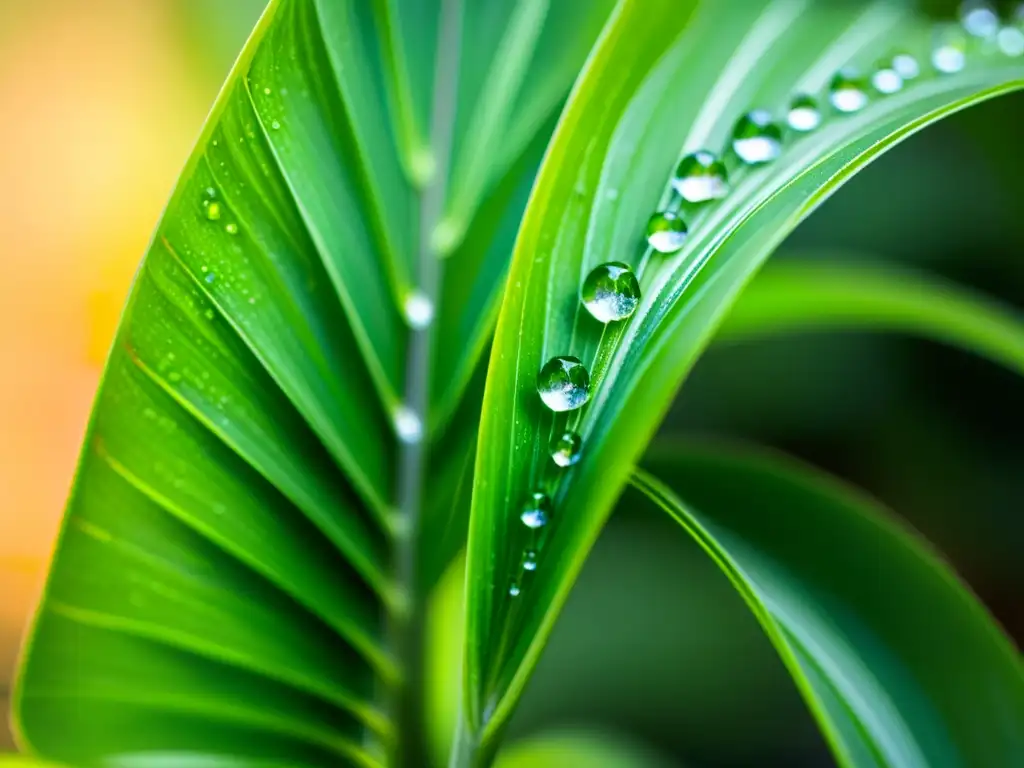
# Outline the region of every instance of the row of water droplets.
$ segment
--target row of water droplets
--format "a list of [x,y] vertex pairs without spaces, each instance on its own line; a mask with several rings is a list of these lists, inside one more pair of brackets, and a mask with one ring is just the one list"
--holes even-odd
[[[671,179],[672,195],[667,207],[651,215],[646,228],[646,246],[635,270],[626,262],[612,261],[598,265],[585,278],[579,292],[581,303],[593,319],[606,327],[629,320],[640,304],[643,270],[653,254],[669,256],[680,251],[690,235],[683,210],[694,212],[726,197],[731,190],[727,158],[702,149],[682,157]],[[841,69],[831,80],[825,101],[805,92],[794,96],[780,121],[769,110],[755,109],[743,115],[735,124],[728,149],[742,169],[770,164],[781,156],[786,138],[812,133],[824,123],[828,106],[837,116],[852,114],[864,109],[872,99],[897,93],[923,74],[918,57],[901,51],[878,63],[866,77],[852,69]],[[591,373],[579,358],[567,355],[550,358],[542,367],[537,378],[537,390],[542,403],[553,413],[574,412],[565,430],[558,429],[549,449],[551,463],[540,473],[547,476],[553,467],[557,484],[558,474],[583,459],[584,441],[578,431],[581,410],[591,398]],[[1024,56],[1024,4],[1020,7],[1013,22],[1004,25],[989,4],[969,3],[962,8],[960,24],[938,28],[928,62],[939,76],[962,71],[971,50],[970,39],[981,40],[983,53],[999,51],[1010,57]],[[512,598],[523,590],[523,575],[536,571],[546,531],[554,513],[551,495],[536,480],[520,511],[519,520],[529,531],[529,539],[507,592]],[[605,337],[603,330],[598,355]]]

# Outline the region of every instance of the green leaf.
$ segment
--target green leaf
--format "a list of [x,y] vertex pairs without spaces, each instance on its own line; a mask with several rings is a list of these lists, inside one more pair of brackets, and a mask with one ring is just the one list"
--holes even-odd
[[[528,679],[581,564],[678,387],[749,280],[786,235],[855,172],[901,140],[942,117],[977,102],[1024,86],[1024,63],[972,47],[962,73],[941,75],[930,66],[931,27],[901,6],[884,2],[865,5],[786,0],[765,3],[623,1],[592,54],[549,148],[518,239],[492,353],[479,439],[469,546],[465,699],[466,739],[483,759],[490,754]],[[786,131],[780,159],[756,168],[741,167],[731,154],[731,191],[722,201],[682,210],[691,225],[687,243],[674,256],[646,255],[641,245],[647,217],[672,201],[669,178],[681,154],[702,148],[723,150],[738,117],[753,107],[767,107],[780,117],[794,92],[823,95],[834,72],[848,65],[866,68],[897,49],[909,49],[922,64],[922,75],[891,96],[872,94],[863,110],[844,116],[827,109],[821,128],[800,137]],[[642,301],[630,320],[604,329],[579,306],[580,282],[594,266],[612,260],[630,262],[641,272]],[[535,389],[538,372],[547,358],[574,355],[592,370],[590,404],[569,416],[544,409]],[[549,443],[568,426],[583,435],[583,460],[567,471],[557,471],[549,457]],[[538,540],[518,519],[530,493],[542,489],[552,498],[551,520]],[[524,550],[539,545],[542,551],[536,572],[520,577]]]
[[635,744],[603,734],[576,733],[569,732],[539,736],[511,745],[500,754],[495,764],[497,768],[563,768],[568,765],[577,768],[667,768],[669,763]]
[[55,763],[45,762],[28,757],[13,755],[0,755],[0,768],[63,768]]
[[[593,3],[570,25],[571,13],[545,3],[378,0],[273,0],[225,85],[141,265],[104,375],[42,603],[26,646],[14,701],[22,741],[43,756],[78,763],[150,764],[157,754],[175,764],[380,765],[385,755],[420,766],[417,629],[426,592],[462,539],[452,501],[466,471],[479,411],[479,387],[474,388],[528,189],[560,106],[610,7],[610,0]],[[406,302],[442,264],[434,242],[443,239],[448,266],[434,333],[411,328]],[[406,406],[430,429],[423,445],[399,432]],[[485,18],[501,42],[471,32]]]
[[760,274],[743,293],[719,329],[717,340],[744,340],[785,333],[809,331],[862,330],[894,331],[921,335],[975,352],[1024,375],[1024,320],[1018,312],[947,281],[883,265],[798,261],[774,262]]
[[[747,603],[785,663],[842,766],[912,766],[1013,765],[1024,756],[1024,670],[1018,654],[974,596],[938,558],[869,499],[793,461],[751,452],[672,445],[659,447],[644,463],[654,474],[638,471],[633,483],[677,520],[715,561]],[[671,488],[653,475],[672,478]]]

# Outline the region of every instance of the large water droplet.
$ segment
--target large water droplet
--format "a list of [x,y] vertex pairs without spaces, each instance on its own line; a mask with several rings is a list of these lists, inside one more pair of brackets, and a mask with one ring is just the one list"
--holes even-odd
[[920,73],[920,65],[915,57],[906,53],[901,53],[894,56],[891,63],[893,70],[905,81],[912,80],[918,77]]
[[944,74],[952,74],[960,72],[966,64],[966,40],[962,32],[954,27],[946,27],[941,29],[936,33],[935,40],[931,55],[932,64],[937,71]]
[[537,557],[537,552],[534,550],[529,550],[524,554],[523,569],[531,572],[536,570],[538,562]]
[[654,214],[649,220],[646,233],[649,245],[656,251],[663,254],[673,253],[681,249],[687,238],[688,227],[680,216],[670,211],[662,211]]
[[216,221],[220,219],[222,214],[220,203],[215,201],[209,201],[206,205],[206,216],[211,221]]
[[578,433],[571,431],[566,431],[563,435],[555,440],[551,446],[552,458],[555,464],[563,468],[571,466],[577,463],[581,457],[582,449],[582,439]]
[[1007,56],[1018,57],[1024,55],[1024,30],[1016,27],[1008,26],[1001,29],[997,36],[997,44],[1000,51]]
[[541,399],[547,407],[556,412],[569,411],[582,407],[590,398],[590,377],[587,370],[579,359],[569,356],[559,356],[551,359],[543,366],[538,375],[537,386]]
[[598,266],[589,273],[581,289],[581,298],[584,305],[593,317],[603,323],[618,321],[628,318],[636,311],[640,297],[640,288],[635,275],[627,264],[619,262],[610,262]]
[[679,163],[672,181],[673,187],[684,200],[691,203],[697,203],[724,198],[729,190],[727,170],[725,164],[710,152],[701,150],[686,156]]
[[787,123],[791,129],[801,133],[815,130],[821,124],[822,116],[817,101],[810,95],[803,94],[795,96],[791,103],[787,115]]
[[896,70],[895,65],[891,62],[883,62],[876,68],[871,77],[871,83],[874,89],[879,93],[887,95],[895,93],[901,90],[904,84],[902,76]]
[[999,16],[992,4],[983,0],[967,0],[961,4],[960,17],[963,27],[970,35],[981,38],[989,38],[996,34],[999,28]]
[[532,492],[528,500],[524,506],[520,515],[521,522],[529,528],[536,530],[546,525],[550,517],[551,511],[551,501],[547,494],[539,491]]
[[830,101],[835,109],[843,113],[853,113],[862,109],[868,104],[868,96],[863,80],[856,74],[849,70],[842,70],[834,76],[830,84],[829,93]]
[[749,165],[759,165],[773,161],[780,156],[782,149],[782,134],[780,128],[772,120],[771,114],[765,110],[758,109],[750,112],[740,118],[733,131],[732,148],[741,161]]
[[401,406],[393,412],[393,422],[396,435],[403,443],[410,444],[414,444],[420,442],[423,437],[423,424],[421,419],[417,413],[407,406]]
[[428,327],[433,320],[435,312],[434,304],[425,293],[417,289],[408,294],[404,302],[404,312],[407,323],[415,330],[422,330]]

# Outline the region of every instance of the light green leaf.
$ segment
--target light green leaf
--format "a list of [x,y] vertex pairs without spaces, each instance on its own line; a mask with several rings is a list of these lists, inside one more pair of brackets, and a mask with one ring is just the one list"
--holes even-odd
[[[962,73],[940,75],[930,65],[931,27],[901,5],[885,2],[862,5],[790,0],[763,3],[623,1],[589,60],[548,151],[519,236],[494,342],[479,439],[469,544],[465,703],[466,751],[484,759],[491,752],[526,683],[570,587],[614,502],[682,381],[749,280],[786,235],[855,172],[901,140],[939,118],[987,98],[1024,86],[1024,62],[972,47]],[[641,245],[647,217],[673,200],[668,180],[681,154],[699,149],[724,150],[739,116],[753,107],[766,107],[781,119],[793,93],[814,93],[826,107],[823,125],[805,136],[787,130],[780,159],[761,167],[742,167],[731,154],[731,192],[720,202],[682,209],[691,229],[683,249],[671,256],[647,255]],[[909,50],[922,65],[921,75],[892,96],[871,93],[862,110],[841,116],[826,105],[826,88],[836,70],[851,65],[865,69],[899,49]],[[579,305],[580,284],[592,267],[610,260],[629,262],[641,272],[642,301],[629,321],[603,328]],[[591,370],[590,403],[570,416],[545,410],[536,392],[537,375],[545,361],[556,355],[575,355]],[[582,460],[565,472],[550,460],[550,444],[567,426],[583,435]],[[552,499],[551,521],[538,539],[518,518],[530,494],[540,489]],[[522,576],[524,551],[540,546],[538,569]]]
[[970,350],[1024,374],[1024,320],[1019,313],[947,281],[882,265],[800,261],[787,261],[771,264],[745,290],[718,332],[717,340],[743,340],[789,332],[843,330],[880,330],[918,334]]
[[649,751],[629,742],[604,734],[568,733],[548,734],[513,744],[500,754],[495,764],[497,768],[563,768],[568,765],[577,768],[655,768],[659,766],[665,768],[670,764]]
[[[841,766],[890,766],[902,768],[1016,764],[1024,754],[1024,671],[1018,654],[974,596],[957,579],[945,564],[871,501],[831,479],[791,461],[757,453],[671,444],[658,447],[644,464],[653,474],[637,471],[633,483],[684,527],[724,572],[747,603],[789,669]],[[671,488],[654,476],[671,477]]]
[[[576,27],[545,4],[322,0],[273,0],[227,81],[143,260],[106,369],[41,606],[26,647],[15,693],[16,720],[25,743],[43,756],[78,763],[120,765],[380,765],[386,759],[422,766],[418,628],[427,589],[459,545],[466,506],[451,503],[465,474],[479,412],[479,368],[526,196],[559,108],[610,7],[610,0],[590,4]],[[458,212],[459,227],[445,234],[450,276],[443,281],[435,333],[413,329],[406,301],[442,263],[433,243],[446,211]],[[496,33],[515,15],[507,44],[495,46],[470,32],[477,16],[491,14]],[[441,83],[463,81],[451,99],[434,87],[438,67]],[[475,140],[434,128],[464,124]],[[437,59],[440,50],[462,71],[459,79]],[[417,418],[428,436],[416,441]]]

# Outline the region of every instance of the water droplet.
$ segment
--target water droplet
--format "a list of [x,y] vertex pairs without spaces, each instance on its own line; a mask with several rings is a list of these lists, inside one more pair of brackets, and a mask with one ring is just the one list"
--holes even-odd
[[618,321],[628,318],[636,311],[640,297],[640,288],[636,277],[628,265],[620,262],[610,262],[598,266],[589,273],[582,286],[581,297],[583,304],[593,317],[603,323]]
[[516,597],[520,595],[521,591],[519,584],[513,583],[509,588],[509,595],[512,597]]
[[225,230],[228,234],[233,235],[237,234],[239,230],[236,222],[230,222],[224,225]]
[[817,102],[812,96],[804,94],[795,96],[791,103],[787,116],[787,122],[790,128],[799,132],[807,132],[815,130],[821,124],[822,118],[821,112]]
[[277,120],[273,120],[271,124],[272,131],[273,130],[279,130],[281,126],[281,123]]
[[265,95],[269,95],[272,93],[272,89],[269,87],[264,87],[263,92]]
[[215,317],[215,313],[212,309],[208,309],[204,311],[204,316],[209,320],[213,320]]
[[897,74],[905,81],[914,79],[918,77],[920,73],[920,66],[916,58],[909,54],[901,53],[894,56],[891,63],[892,67]]
[[732,148],[741,161],[749,165],[758,165],[770,162],[778,158],[782,150],[782,134],[780,128],[772,120],[771,114],[766,110],[758,109],[750,112],[740,118],[733,131]]
[[534,550],[528,550],[525,554],[523,562],[523,569],[531,572],[536,570],[538,562],[537,559],[537,552]]
[[549,519],[551,512],[551,501],[547,494],[539,491],[536,491],[530,494],[530,498],[524,506],[520,515],[521,522],[529,528],[536,530],[546,525]]
[[1014,27],[1007,26],[1000,30],[997,37],[997,44],[1001,52],[1008,56],[1017,57],[1024,55],[1024,30]]
[[895,93],[901,90],[904,84],[903,79],[896,70],[892,62],[880,64],[875,70],[871,77],[871,83],[874,89],[880,93],[887,95]]
[[960,17],[963,27],[970,35],[981,38],[989,38],[996,34],[999,28],[999,17],[992,4],[983,0],[967,0],[961,5]]
[[582,449],[582,439],[578,433],[571,431],[566,431],[563,435],[554,441],[551,447],[553,462],[560,467],[568,467],[577,463],[581,457]]
[[206,216],[211,221],[218,221],[221,217],[221,207],[219,203],[211,200],[206,206]]
[[710,152],[701,150],[686,156],[679,163],[671,184],[683,199],[691,203],[697,203],[724,198],[729,190],[726,165]]
[[396,409],[393,414],[393,422],[396,434],[399,440],[407,444],[414,444],[420,442],[423,436],[423,426],[422,421],[415,411],[403,405]]
[[835,109],[843,113],[853,113],[862,109],[868,104],[868,96],[862,79],[851,70],[842,70],[834,76],[830,84],[829,93],[830,102]]
[[435,312],[434,304],[425,293],[417,289],[408,294],[405,299],[403,308],[406,320],[410,327],[416,330],[422,330],[428,327],[433,320]]
[[681,217],[670,211],[662,211],[654,214],[649,220],[646,233],[648,243],[654,250],[664,254],[673,253],[681,249],[686,240],[688,229]]
[[537,386],[541,399],[547,407],[556,412],[570,411],[582,407],[589,399],[590,378],[587,370],[579,359],[569,356],[559,356],[551,359],[543,366],[538,375]]
[[210,272],[212,273],[208,273],[205,277],[205,282],[209,284],[211,284],[215,281],[216,277],[214,273]]
[[952,27],[946,27],[937,32],[931,55],[932,64],[937,71],[944,74],[952,74],[960,72],[966,64],[966,40],[960,30]]

